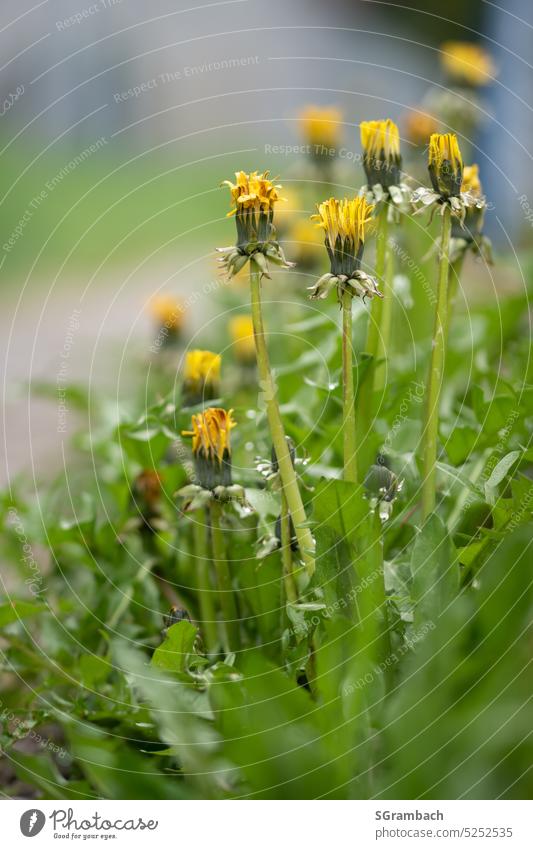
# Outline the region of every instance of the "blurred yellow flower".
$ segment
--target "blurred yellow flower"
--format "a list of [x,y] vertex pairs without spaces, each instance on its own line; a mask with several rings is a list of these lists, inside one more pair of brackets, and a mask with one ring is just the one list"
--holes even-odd
[[174,331],[179,330],[183,324],[185,309],[182,303],[176,298],[169,294],[162,294],[152,297],[149,303],[149,309],[151,314],[158,324]]
[[318,228],[307,218],[295,221],[287,237],[290,243],[290,251],[297,265],[305,268],[311,266],[317,262],[319,255],[317,248],[323,247],[323,239]]
[[190,404],[215,398],[219,393],[221,362],[221,356],[210,351],[202,350],[191,350],[186,354],[183,372],[183,387],[186,402]]
[[465,166],[463,172],[463,180],[461,188],[461,192],[468,192],[473,195],[478,196],[482,194],[482,189],[479,174],[479,169],[477,164],[473,164],[469,166]]
[[233,347],[237,360],[243,363],[255,362],[256,353],[252,317],[249,315],[239,315],[232,318],[229,323],[229,330],[233,343]]
[[405,116],[404,121],[406,137],[412,142],[419,146],[426,146],[430,136],[438,130],[438,122],[434,117],[426,113],[414,109],[408,111]]
[[448,41],[441,45],[441,59],[443,67],[451,79],[456,83],[477,86],[487,85],[495,77],[496,69],[492,57],[481,45],[472,42]]
[[309,105],[299,113],[299,123],[302,134],[307,143],[318,146],[323,145],[328,148],[335,148],[338,144],[340,140],[343,116],[340,110],[334,107],[322,107]]

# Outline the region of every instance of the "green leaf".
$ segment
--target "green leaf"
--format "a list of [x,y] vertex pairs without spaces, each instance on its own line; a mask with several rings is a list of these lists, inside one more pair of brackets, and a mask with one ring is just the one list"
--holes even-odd
[[87,687],[92,689],[96,685],[101,683],[107,679],[113,668],[106,659],[97,655],[83,654],[79,659],[79,670],[82,683]]
[[41,603],[13,599],[0,604],[0,627],[3,627],[19,620],[28,618],[39,614],[47,609],[46,605]]
[[521,452],[517,450],[510,452],[506,455],[497,463],[485,484],[485,491],[487,500],[493,504],[496,499],[498,486],[505,478],[514,464],[519,459]]
[[186,620],[182,621],[174,624],[168,630],[164,642],[155,651],[151,661],[152,666],[174,672],[186,672],[188,655],[193,652],[195,640],[199,629],[190,622]]
[[416,537],[411,559],[412,585],[412,595],[415,606],[414,611],[414,626],[415,630],[427,622],[435,622],[446,607],[457,594],[459,587],[459,570],[454,548],[447,530],[439,516],[433,513],[429,518]]

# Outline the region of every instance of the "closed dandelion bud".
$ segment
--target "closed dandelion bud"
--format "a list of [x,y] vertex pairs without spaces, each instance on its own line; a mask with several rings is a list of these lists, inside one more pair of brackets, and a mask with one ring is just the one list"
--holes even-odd
[[232,416],[232,410],[227,411],[221,408],[211,408],[192,416],[192,431],[183,431],[183,436],[192,436],[192,447],[197,484],[204,489],[213,491],[218,486],[227,487],[232,485],[230,431],[237,425]]
[[475,88],[489,84],[496,74],[496,69],[491,56],[481,45],[471,42],[449,41],[442,44],[441,49],[441,59],[443,67],[450,81],[456,84]]
[[210,351],[194,350],[186,353],[183,374],[183,392],[185,404],[192,405],[211,400],[219,396],[220,388],[221,356]]
[[229,330],[233,345],[233,349],[235,356],[239,363],[246,366],[255,365],[256,359],[256,354],[253,325],[252,317],[249,315],[238,315],[231,319],[229,323]]
[[363,195],[351,200],[330,198],[317,206],[318,213],[311,217],[325,231],[325,245],[330,260],[331,272],[321,277],[311,289],[311,298],[325,298],[334,286],[340,287],[349,290],[353,295],[368,296],[381,295],[373,278],[361,271],[360,267],[363,254],[365,239],[371,225],[371,216],[374,206],[368,203]]
[[398,186],[401,181],[401,162],[399,129],[391,119],[381,120],[365,121],[360,124],[361,141],[363,152],[363,164],[369,188],[379,185],[386,190],[391,186]]
[[463,179],[463,163],[456,135],[452,133],[441,134],[433,133],[430,138],[429,145],[428,170],[434,191],[444,199],[460,196]]

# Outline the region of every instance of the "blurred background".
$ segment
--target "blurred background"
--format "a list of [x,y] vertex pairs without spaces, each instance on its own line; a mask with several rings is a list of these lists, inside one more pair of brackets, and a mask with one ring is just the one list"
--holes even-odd
[[[457,85],[465,115],[453,116],[445,128],[459,131],[462,150],[477,163],[491,207],[486,223],[500,259],[490,279],[491,290],[524,287],[533,223],[533,170],[531,166],[533,54],[533,10],[528,0],[507,0],[504,9],[483,0],[413,0],[407,5],[377,0],[220,0],[216,2],[116,0],[3,0],[0,13],[2,56],[0,207],[2,229],[0,268],[4,297],[0,328],[4,386],[4,482],[22,470],[39,478],[64,461],[64,447],[77,424],[72,410],[60,410],[65,383],[89,384],[128,398],[128,374],[138,368],[153,339],[147,301],[156,293],[171,292],[186,300],[191,338],[205,325],[214,308],[208,285],[217,277],[213,248],[233,242],[233,228],[225,218],[229,200],[218,184],[239,169],[270,168],[290,190],[309,177],[312,156],[303,147],[301,112],[308,104],[336,107],[340,112],[335,158],[338,169],[327,192],[354,193],[364,180],[358,159],[360,120],[390,117],[400,124],[405,161],[417,181],[425,179],[425,150],[409,130],[409,112],[431,114],[453,85],[442,62],[441,44],[451,40],[476,42],[492,57],[491,70],[480,86]],[[308,216],[314,204],[308,195],[294,206],[299,215]],[[60,395],[49,398],[29,387],[45,383]],[[316,173],[318,197],[326,178]]]

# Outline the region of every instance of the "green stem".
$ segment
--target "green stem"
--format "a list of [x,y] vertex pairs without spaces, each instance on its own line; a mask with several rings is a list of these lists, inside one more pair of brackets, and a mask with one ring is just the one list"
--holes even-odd
[[283,492],[281,494],[281,515],[280,519],[281,529],[281,555],[283,575],[283,579],[286,599],[291,603],[297,602],[298,598],[298,594],[293,567],[291,545],[290,515],[286,498]]
[[447,324],[445,330],[445,338],[448,338],[457,291],[465,255],[463,252],[455,261],[451,263],[449,268],[448,291],[448,301]]
[[281,481],[293,522],[301,555],[309,575],[313,574],[315,566],[314,560],[315,544],[307,523],[307,519],[288,445],[276,397],[276,388],[271,371],[265,337],[262,313],[260,273],[250,269],[251,299],[251,307],[260,385],[265,403],[270,432],[280,472]]
[[217,579],[220,603],[223,616],[224,647],[226,652],[238,650],[240,644],[238,615],[235,597],[233,591],[230,571],[226,557],[224,537],[221,525],[222,505],[213,499],[210,505],[211,535],[213,559]]
[[390,342],[392,319],[393,297],[393,254],[391,250],[386,250],[385,263],[385,270],[381,282],[381,288],[383,295],[383,300],[379,299],[373,299],[380,302],[380,332],[378,340],[377,360],[383,359],[384,361],[375,367],[374,390],[382,390],[385,385],[387,370],[387,362],[385,362],[390,355]]
[[196,560],[197,587],[201,620],[205,644],[208,654],[213,653],[219,642],[218,635],[217,620],[212,586],[210,578],[209,560],[207,550],[208,527],[205,510],[198,510],[193,520],[194,552]]
[[355,403],[353,370],[352,316],[352,296],[347,290],[342,293],[342,362],[343,384],[343,424],[344,470],[344,479],[353,482],[358,481],[356,452],[357,448]]
[[[368,366],[361,389],[359,408],[364,419],[364,433],[367,434],[370,428],[373,417],[373,396],[376,371],[376,361],[379,355],[379,346],[382,327],[383,299],[376,297],[371,300],[371,309],[368,322],[365,350],[372,358]],[[378,287],[382,288],[385,276],[388,232],[388,202],[382,202],[377,217],[375,274],[378,282]]]
[[424,520],[434,511],[436,500],[436,464],[440,397],[444,365],[446,341],[445,336],[448,323],[448,288],[449,266],[449,247],[451,228],[451,209],[447,204],[443,210],[442,223],[441,246],[437,291],[437,297],[430,363],[427,385],[423,452],[422,512]]

